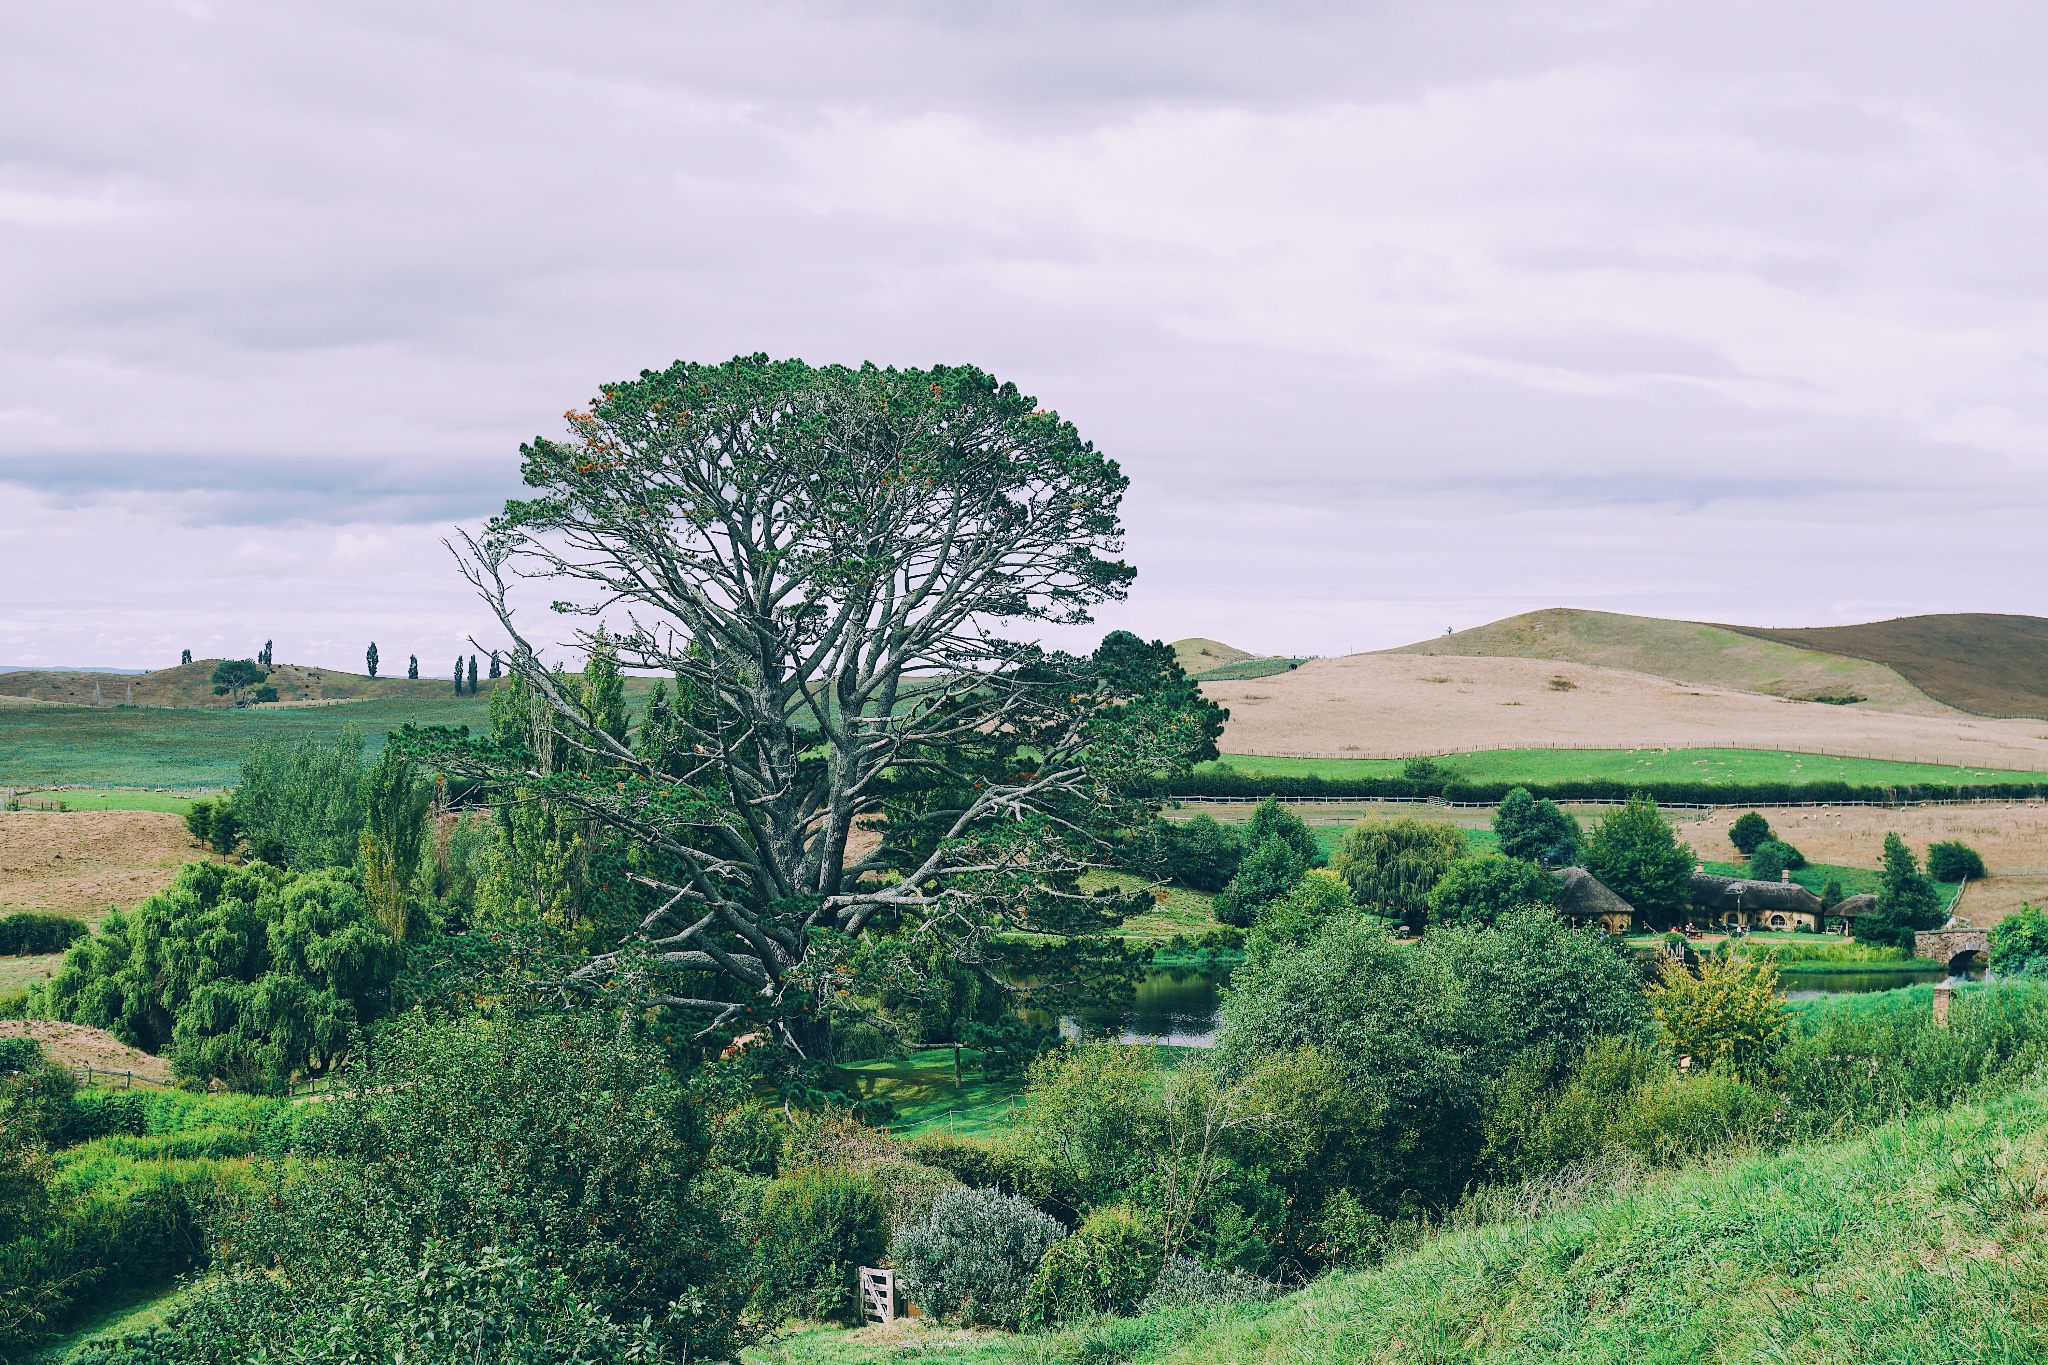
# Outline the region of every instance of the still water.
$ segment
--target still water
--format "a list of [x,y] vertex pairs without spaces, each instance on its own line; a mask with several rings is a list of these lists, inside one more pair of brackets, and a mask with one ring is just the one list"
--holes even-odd
[[[1149,969],[1139,983],[1131,1006],[1128,1010],[1084,1009],[1058,1022],[1067,1035],[1117,1039],[1126,1043],[1153,1042],[1186,1047],[1206,1047],[1214,1045],[1222,988],[1229,982],[1229,969],[1174,970]],[[1931,964],[1925,971],[1816,974],[1786,977],[1784,995],[1787,1000],[1805,1000],[1833,994],[1864,993],[1940,981],[1948,975],[1944,967]],[[1985,972],[1977,968],[1961,979],[1982,980]]]

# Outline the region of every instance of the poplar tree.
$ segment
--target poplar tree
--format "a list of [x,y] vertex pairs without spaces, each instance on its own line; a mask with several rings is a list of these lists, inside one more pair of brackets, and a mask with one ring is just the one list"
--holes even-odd
[[408,667],[408,680],[417,680],[419,676],[418,660],[416,655],[410,655]]
[[376,678],[379,658],[378,649],[375,643],[371,642],[366,652],[366,661],[368,677]]
[[453,679],[455,693],[459,696],[463,691],[463,659],[458,655],[454,667]]
[[478,661],[476,655],[471,655],[468,662],[468,689],[471,695],[477,694],[478,686]]

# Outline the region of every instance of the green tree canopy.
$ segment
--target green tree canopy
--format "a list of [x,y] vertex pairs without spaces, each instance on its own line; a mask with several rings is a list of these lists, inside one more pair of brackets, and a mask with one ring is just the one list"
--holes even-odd
[[1730,826],[1729,837],[1731,843],[1745,856],[1753,854],[1758,845],[1775,837],[1766,818],[1756,811],[1751,811],[1742,815]]
[[1324,859],[1314,835],[1296,813],[1270,795],[1254,808],[1243,835],[1245,849],[1255,849],[1275,838],[1287,844],[1307,867],[1321,866]]
[[1285,895],[1303,879],[1309,865],[1293,845],[1276,835],[1255,848],[1245,857],[1236,874],[1214,901],[1214,913],[1222,923],[1236,927],[1250,927],[1264,907]]
[[[464,536],[465,571],[507,632],[530,715],[522,743],[416,731],[400,740],[418,758],[503,800],[542,800],[622,839],[638,862],[631,883],[644,901],[627,941],[600,945],[571,983],[589,990],[629,972],[653,1001],[706,1018],[706,1032],[771,1024],[774,1037],[806,1056],[826,1046],[824,961],[874,921],[910,920],[993,971],[1008,929],[1092,935],[1140,908],[1141,896],[1083,893],[1077,878],[1112,851],[1111,836],[1151,817],[1158,782],[1213,756],[1224,715],[1184,676],[1167,647],[1116,631],[1087,659],[1053,653],[1005,637],[1015,625],[1086,622],[1092,605],[1122,597],[1134,571],[1120,559],[1122,471],[1032,398],[972,367],[824,369],[755,355],[720,365],[683,364],[603,387],[563,440],[537,439],[521,449],[531,498],[510,503],[480,536]],[[623,666],[672,675],[686,698],[656,746],[608,732],[546,663],[515,617],[514,582],[549,579],[565,613],[630,619],[613,644]],[[859,820],[887,817],[883,846],[849,860],[846,848]]]
[[1946,917],[1939,892],[1928,877],[1920,871],[1915,856],[1896,832],[1887,832],[1883,847],[1883,871],[1874,911],[1855,920],[1855,937],[1862,942],[1913,949],[1915,932],[1940,928]]
[[1556,906],[1561,888],[1557,880],[1534,863],[1495,853],[1487,853],[1454,861],[1427,897],[1430,925],[1447,924],[1490,925],[1511,910]]
[[1586,847],[1584,865],[1592,875],[1643,914],[1669,919],[1681,916],[1690,903],[1691,877],[1696,859],[1691,850],[1681,843],[1649,797],[1640,793],[1602,818]]
[[1402,817],[1393,821],[1367,820],[1353,826],[1342,839],[1330,867],[1347,882],[1357,903],[1388,917],[1403,919],[1418,929],[1427,917],[1427,897],[1454,861],[1465,855],[1464,834],[1453,825]]
[[1929,844],[1927,856],[1927,872],[1935,881],[1952,883],[1981,878],[1987,875],[1983,859],[1975,849],[1959,841],[1944,841]]
[[2030,904],[2023,904],[2020,911],[1995,924],[1990,931],[1989,971],[2000,977],[2048,977],[2048,914]]
[[231,694],[234,701],[239,704],[242,690],[262,683],[268,676],[265,670],[252,660],[239,659],[235,660],[224,660],[215,666],[211,678],[216,695]]
[[295,1073],[325,1071],[347,1053],[361,1024],[381,1011],[400,961],[397,945],[379,928],[354,874],[335,869],[297,875],[259,863],[238,867],[196,862],[182,869],[170,888],[126,912],[112,911],[93,936],[71,949],[57,975],[35,993],[36,1008],[48,1017],[98,1027],[145,1051],[168,1054],[179,1075],[224,1081],[238,1089],[275,1092]]
[[1501,853],[1510,858],[1521,859],[1552,867],[1569,866],[1578,858],[1580,831],[1577,821],[1548,799],[1536,800],[1525,787],[1515,787],[1504,797],[1496,811],[1493,824]]

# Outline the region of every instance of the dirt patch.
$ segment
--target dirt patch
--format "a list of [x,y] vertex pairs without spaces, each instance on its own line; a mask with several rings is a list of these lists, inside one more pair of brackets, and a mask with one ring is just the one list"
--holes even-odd
[[28,1036],[37,1040],[50,1060],[64,1066],[92,1066],[96,1071],[133,1072],[135,1076],[168,1084],[172,1079],[168,1061],[130,1047],[103,1030],[68,1023],[43,1020],[0,1021],[0,1037]]
[[1221,747],[1229,752],[1270,756],[1394,758],[1496,749],[1557,748],[1756,748],[1989,769],[2048,771],[2048,725],[2032,720],[1999,720],[1956,713],[1921,715],[1799,701],[1718,687],[1678,684],[1651,674],[1543,659],[1376,654],[1310,661],[1289,673],[1247,682],[1205,682],[1203,691],[1233,712]]
[[206,855],[176,814],[150,811],[56,812],[0,812],[0,913],[31,911],[72,915],[96,924],[112,904],[127,908],[170,885],[181,865]]

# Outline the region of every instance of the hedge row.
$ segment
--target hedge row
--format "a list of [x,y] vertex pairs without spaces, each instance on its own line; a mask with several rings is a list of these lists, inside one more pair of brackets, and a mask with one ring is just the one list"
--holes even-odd
[[83,921],[63,916],[22,912],[0,917],[0,956],[37,955],[65,951],[78,939],[86,936],[88,929]]
[[1198,773],[1166,783],[1164,794],[1176,799],[1261,798],[1272,796],[1288,799],[1370,799],[1439,797],[1450,802],[1496,804],[1514,787],[1526,787],[1534,797],[1560,801],[1623,800],[1640,791],[1662,804],[1757,805],[1858,802],[1879,804],[1947,800],[2020,800],[2048,797],[2048,782],[1963,785],[1915,784],[1860,786],[1834,781],[1729,784],[1677,781],[1474,782],[1385,778],[1333,778],[1222,773]]

